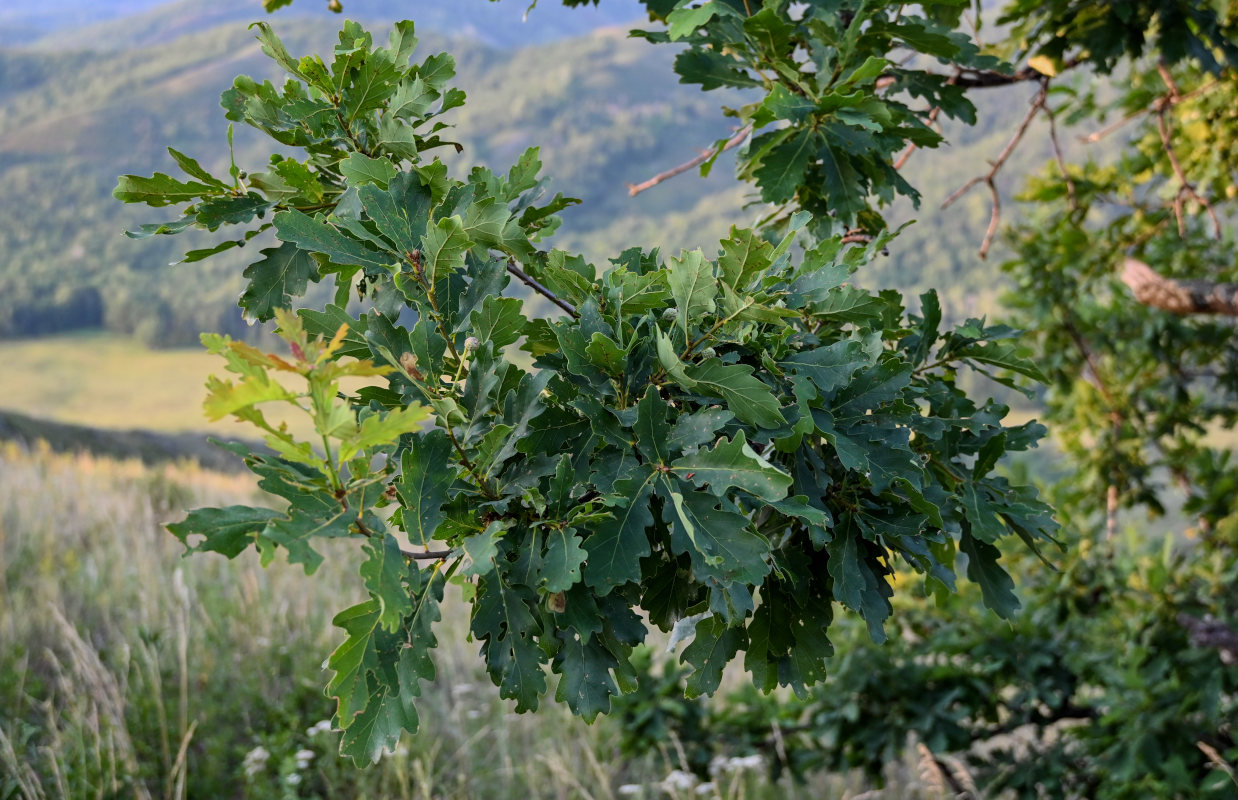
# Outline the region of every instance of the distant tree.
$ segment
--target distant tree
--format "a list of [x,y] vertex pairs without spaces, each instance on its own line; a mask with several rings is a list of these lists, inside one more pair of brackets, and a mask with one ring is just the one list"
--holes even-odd
[[[767,211],[754,230],[734,229],[713,261],[698,251],[668,260],[634,246],[600,271],[575,255],[537,248],[571,199],[542,196],[535,149],[503,176],[478,167],[458,181],[430,153],[451,143],[441,115],[465,101],[442,54],[410,66],[412,24],[401,23],[385,48],[348,22],[330,59],[291,56],[265,23],[258,26],[264,50],[291,75],[283,88],[242,78],[223,97],[229,119],[256,127],[299,154],[221,180],[173,150],[189,179],[122,177],[117,197],[156,206],[188,204],[181,219],[144,228],[145,235],[249,223],[246,239],[272,226],[282,243],[249,267],[242,305],[253,318],[278,318],[291,359],[208,335],[240,381],[213,381],[207,413],[238,416],[265,429],[277,457],[240,452],[289,509],[199,509],[171,530],[188,544],[233,556],[250,546],[315,567],[314,537],[358,537],[368,557],[360,572],[371,598],[336,618],[348,638],[329,659],[345,753],[372,759],[415,724],[419,680],[433,678],[434,623],[445,580],[462,584],[473,607],[472,631],[501,694],[532,710],[547,689],[546,664],[559,676],[555,697],[591,719],[637,679],[630,656],[650,621],[684,641],[689,696],[716,690],[724,666],[741,654],[757,688],[805,690],[825,677],[834,600],[859,614],[874,642],[885,640],[896,569],[917,572],[959,625],[969,618],[970,592],[951,602],[958,552],[987,607],[1010,619],[1019,606],[998,548],[1013,534],[1036,552],[1058,527],[1033,490],[994,470],[1005,452],[1035,446],[1040,425],[1004,426],[1005,406],[969,400],[955,381],[963,366],[1015,387],[1014,375],[1049,381],[1048,410],[1075,462],[1059,507],[1084,541],[1097,523],[1113,538],[1122,506],[1163,510],[1166,481],[1180,488],[1206,542],[1195,560],[1161,562],[1160,586],[1182,586],[1183,595],[1128,598],[1148,620],[1140,680],[1204,681],[1210,688],[1170,745],[1128,747],[1121,725],[1092,740],[1049,732],[1066,719],[1113,718],[1118,677],[1089,662],[1024,673],[1039,636],[1075,635],[1105,658],[1127,646],[1115,617],[1087,628],[1078,614],[1123,612],[1122,602],[1065,602],[1036,588],[1006,653],[1010,682],[979,680],[975,639],[928,616],[926,645],[897,644],[912,660],[940,655],[965,668],[941,703],[963,709],[950,724],[930,715],[909,730],[957,750],[1025,724],[1038,728],[1061,794],[1133,796],[1131,788],[1231,792],[1235,671],[1225,646],[1237,608],[1216,586],[1233,573],[1235,468],[1211,437],[1233,425],[1237,368],[1228,203],[1234,202],[1236,7],[1226,2],[1014,0],[999,13],[989,42],[981,3],[648,1],[648,41],[681,46],[674,64],[682,82],[750,92],[707,155],[688,163],[706,172],[727,148]],[[914,150],[939,146],[938,117],[976,123],[973,93],[1018,84],[1036,87],[1026,115],[1003,150],[958,191],[987,187],[993,208],[980,256],[1001,232],[1000,171],[1037,116],[1049,120],[1055,161],[1027,185],[1035,209],[1013,230],[1012,301],[1038,352],[1029,361],[1010,328],[974,319],[943,333],[940,303],[931,291],[908,316],[898,295],[849,287],[848,277],[896,239],[881,214],[897,197],[920,198],[898,170]],[[258,403],[294,402],[312,416],[321,441],[303,442],[264,421]],[[1069,164],[1057,127],[1091,125],[1090,140],[1127,136],[1096,163]],[[1071,557],[1072,592],[1114,592],[1086,546]],[[1028,762],[1013,754],[990,772],[991,786],[1041,792]],[[335,305],[286,312],[310,282],[335,281]],[[906,742],[904,725],[879,728],[867,752],[889,755]],[[386,375],[388,385],[340,394],[341,374]],[[1114,749],[1130,756],[1118,783],[1097,776]],[[526,318],[521,297],[539,296],[557,311],[550,318]],[[1160,655],[1174,641],[1199,651],[1183,663]],[[270,378],[284,370],[308,381],[299,394]],[[345,310],[354,290],[372,307],[358,319]],[[805,730],[834,718],[826,698]],[[1011,704],[1015,685],[1044,689]],[[880,707],[893,711],[915,698],[898,694]]]

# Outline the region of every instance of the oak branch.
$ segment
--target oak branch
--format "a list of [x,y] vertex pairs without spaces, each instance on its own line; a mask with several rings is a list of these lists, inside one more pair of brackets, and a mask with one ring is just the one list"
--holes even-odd
[[1144,262],[1131,258],[1126,258],[1121,278],[1140,303],[1178,314],[1190,314],[1197,313],[1238,316],[1238,283],[1223,283],[1200,280],[1183,280],[1168,278],[1156,272]]

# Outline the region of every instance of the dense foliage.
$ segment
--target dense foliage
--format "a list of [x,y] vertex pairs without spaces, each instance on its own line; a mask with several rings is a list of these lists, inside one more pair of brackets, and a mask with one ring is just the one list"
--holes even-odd
[[[287,511],[230,507],[195,511],[172,531],[197,549],[235,555],[253,544],[269,559],[279,547],[312,571],[317,537],[360,537],[368,557],[360,572],[372,599],[337,616],[348,637],[329,661],[345,752],[372,760],[418,722],[411,700],[434,671],[431,654],[444,579],[462,579],[472,587],[473,633],[501,694],[532,710],[547,689],[545,665],[560,675],[556,697],[587,718],[604,711],[634,677],[628,654],[646,635],[636,608],[687,644],[691,694],[716,690],[724,666],[740,652],[758,687],[802,690],[823,678],[835,600],[861,614],[873,639],[884,641],[895,558],[924,574],[930,591],[953,591],[959,550],[990,607],[1007,616],[1018,607],[996,543],[1014,533],[1034,547],[1057,527],[1033,492],[992,473],[1003,452],[1034,446],[1040,425],[1002,426],[1004,406],[969,401],[953,382],[959,364],[1038,375],[1009,342],[1013,330],[976,321],[945,332],[935,296],[923,296],[921,316],[906,321],[897,295],[877,295],[846,285],[852,271],[885,242],[849,249],[835,236],[791,259],[793,235],[812,218],[799,212],[777,244],[736,228],[713,261],[696,250],[664,262],[655,252],[628,249],[600,273],[578,256],[533,246],[572,201],[559,195],[540,206],[537,152],[531,149],[505,176],[477,167],[461,182],[423,154],[450,144],[438,115],[463,102],[446,55],[407,66],[415,42],[410,23],[399,24],[384,48],[350,22],[329,65],[315,57],[293,58],[265,24],[259,28],[263,48],[293,76],[282,88],[241,77],[223,97],[228,114],[305,153],[305,161],[275,154],[267,171],[215,177],[175,149],[171,155],[190,179],[125,176],[115,192],[123,200],[157,206],[188,204],[179,220],[143,227],[143,236],[258,221],[220,252],[272,226],[282,242],[249,267],[241,306],[258,319],[276,316],[293,355],[288,360],[218,336],[206,338],[241,380],[211,382],[208,415],[232,415],[263,427],[276,456],[246,454],[263,487],[288,501]],[[291,401],[312,416],[322,442],[303,442],[265,422],[259,404]],[[554,319],[526,318],[520,298],[501,296],[513,275],[567,314]],[[336,283],[336,303],[293,316],[280,310],[323,278]],[[384,374],[389,383],[341,396],[339,377]],[[342,307],[355,289],[369,298],[374,310],[354,319]],[[280,370],[306,379],[303,393],[273,379]],[[533,359],[533,372],[508,360],[516,344]]]
[[[688,696],[717,689],[723,665],[741,653],[758,689],[804,689],[823,678],[835,601],[858,612],[868,637],[880,643],[894,607],[907,603],[900,641],[879,651],[850,638],[831,692],[771,712],[796,711],[803,758],[827,737],[820,763],[861,765],[874,773],[915,734],[931,749],[966,751],[982,785],[1028,796],[1222,796],[1232,788],[1235,612],[1223,589],[1233,579],[1232,464],[1208,436],[1232,424],[1232,326],[1171,315],[1140,288],[1158,280],[1212,297],[1176,312],[1226,311],[1224,204],[1235,196],[1231,162],[1235,9],[1227,3],[1011,3],[997,21],[1012,33],[1000,45],[982,45],[979,5],[718,0],[698,4],[650,1],[650,42],[683,42],[675,67],[686,83],[745,90],[738,135],[718,141],[714,154],[738,144],[737,170],[771,207],[757,232],[734,229],[716,259],[627,249],[601,271],[564,251],[535,249],[569,199],[540,203],[535,151],[504,176],[479,168],[459,182],[420,152],[443,144],[434,116],[462,98],[442,83],[435,59],[405,69],[403,27],[382,50],[349,23],[331,61],[292,58],[263,26],[264,48],[295,77],[282,90],[242,79],[224,100],[230,114],[309,154],[304,162],[276,155],[269,172],[222,182],[174,151],[191,180],[124,177],[117,196],[154,205],[189,203],[183,219],[147,233],[265,218],[284,244],[250,267],[244,305],[257,318],[277,314],[295,357],[288,361],[224,339],[210,339],[244,381],[215,383],[207,408],[265,425],[255,403],[305,400],[323,438],[320,450],[267,426],[276,455],[247,458],[289,510],[200,509],[173,531],[199,548],[234,554],[252,544],[314,566],[313,535],[364,537],[363,577],[372,599],[337,618],[349,637],[331,660],[345,750],[371,758],[417,721],[408,699],[432,672],[430,626],[445,577],[468,586],[476,638],[501,694],[530,709],[546,689],[546,665],[560,675],[557,697],[588,718],[607,709],[637,678],[631,650],[645,638],[636,607],[682,642]],[[1015,331],[974,320],[943,334],[939,300],[930,292],[910,317],[894,293],[869,294],[846,283],[889,239],[883,207],[918,192],[897,170],[904,153],[938,144],[936,117],[975,118],[969,90],[1022,83],[1036,87],[1026,118],[984,176],[994,204],[983,253],[1001,224],[996,177],[1036,116],[1048,119],[1055,163],[1027,195],[1043,206],[1034,224],[1015,233],[1010,271],[1052,382],[1049,400],[1080,473],[1059,497],[1079,543],[1061,578],[1026,569],[1031,608],[1010,628],[994,629],[966,592],[952,597],[956,549],[987,606],[1009,617],[1017,604],[995,542],[1013,532],[1034,548],[1057,528],[1043,502],[995,470],[1001,454],[1033,445],[1039,426],[1002,427],[1003,406],[970,401],[955,380],[959,364],[1041,377],[1008,341]],[[1151,562],[1113,545],[1122,505],[1164,511],[1166,478],[1180,487],[1204,544]],[[1116,167],[1069,165],[1055,122],[1087,120],[1109,103],[1142,128]],[[656,722],[682,726],[705,750],[766,716],[731,715],[712,725],[686,707]],[[336,305],[294,317],[278,309],[327,276],[336,280]],[[388,373],[390,385],[339,396],[337,357],[357,356],[353,370]],[[930,615],[892,591],[903,570],[919,572],[942,607]],[[511,274],[567,315],[527,319],[520,298],[500,296]],[[1125,74],[1126,90],[1093,90],[1068,82],[1082,72]],[[658,684],[647,684],[622,711],[649,724],[642,702],[664,706]],[[272,380],[268,369],[301,373],[310,383],[301,395]],[[1116,272],[1120,255],[1149,259],[1163,272]],[[375,309],[358,319],[343,306],[355,286]],[[1102,548],[1086,541],[1106,526],[1112,540]],[[386,528],[403,529],[415,549],[406,549]],[[511,362],[518,344],[534,369]]]

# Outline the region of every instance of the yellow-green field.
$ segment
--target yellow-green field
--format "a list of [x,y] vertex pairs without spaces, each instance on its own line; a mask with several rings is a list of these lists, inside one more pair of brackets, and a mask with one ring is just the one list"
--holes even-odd
[[[102,333],[0,341],[0,364],[4,364],[0,408],[46,419],[94,427],[118,429],[140,428],[162,432],[204,431],[212,434],[257,438],[258,430],[227,419],[210,423],[202,411],[206,377],[213,374],[229,378],[222,359],[200,348],[153,350],[135,340]],[[306,433],[308,425],[306,419],[288,415],[273,407],[267,418],[276,423],[286,421],[295,432]]]
[[235,433],[237,426],[233,422],[208,423],[201,410],[205,379],[213,372],[223,374],[223,361],[201,349],[151,350],[135,340],[95,333],[0,342],[0,363],[4,364],[3,391],[0,395],[0,407],[44,418],[90,426],[114,428],[144,428],[168,432],[202,430]]

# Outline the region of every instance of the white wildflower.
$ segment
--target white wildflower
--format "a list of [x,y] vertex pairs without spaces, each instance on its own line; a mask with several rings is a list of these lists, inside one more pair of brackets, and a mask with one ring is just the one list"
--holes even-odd
[[304,769],[308,767],[317,754],[313,751],[308,749],[302,749],[295,753],[294,758],[298,769]]
[[265,770],[268,761],[270,757],[270,752],[265,748],[261,746],[257,746],[246,754],[243,760],[242,769],[246,776],[251,777]]
[[298,773],[294,772],[285,776],[284,781],[287,786],[292,787],[298,786],[302,781],[302,776]]
[[765,758],[759,754],[752,754],[747,756],[725,758],[717,757],[710,763],[710,774],[716,776],[720,774],[736,774],[745,772],[762,770],[765,766]]
[[639,784],[623,784],[618,787],[617,793],[622,796],[635,796],[643,794],[644,787]]
[[310,737],[314,737],[320,734],[332,732],[332,724],[330,720],[324,719],[316,723],[306,730],[306,735]]
[[665,791],[670,792],[674,792],[691,790],[699,784],[699,780],[693,773],[681,770],[674,770],[658,785]]
[[707,782],[699,785],[694,789],[694,793],[699,796],[708,796],[716,794],[716,785],[712,782]]

